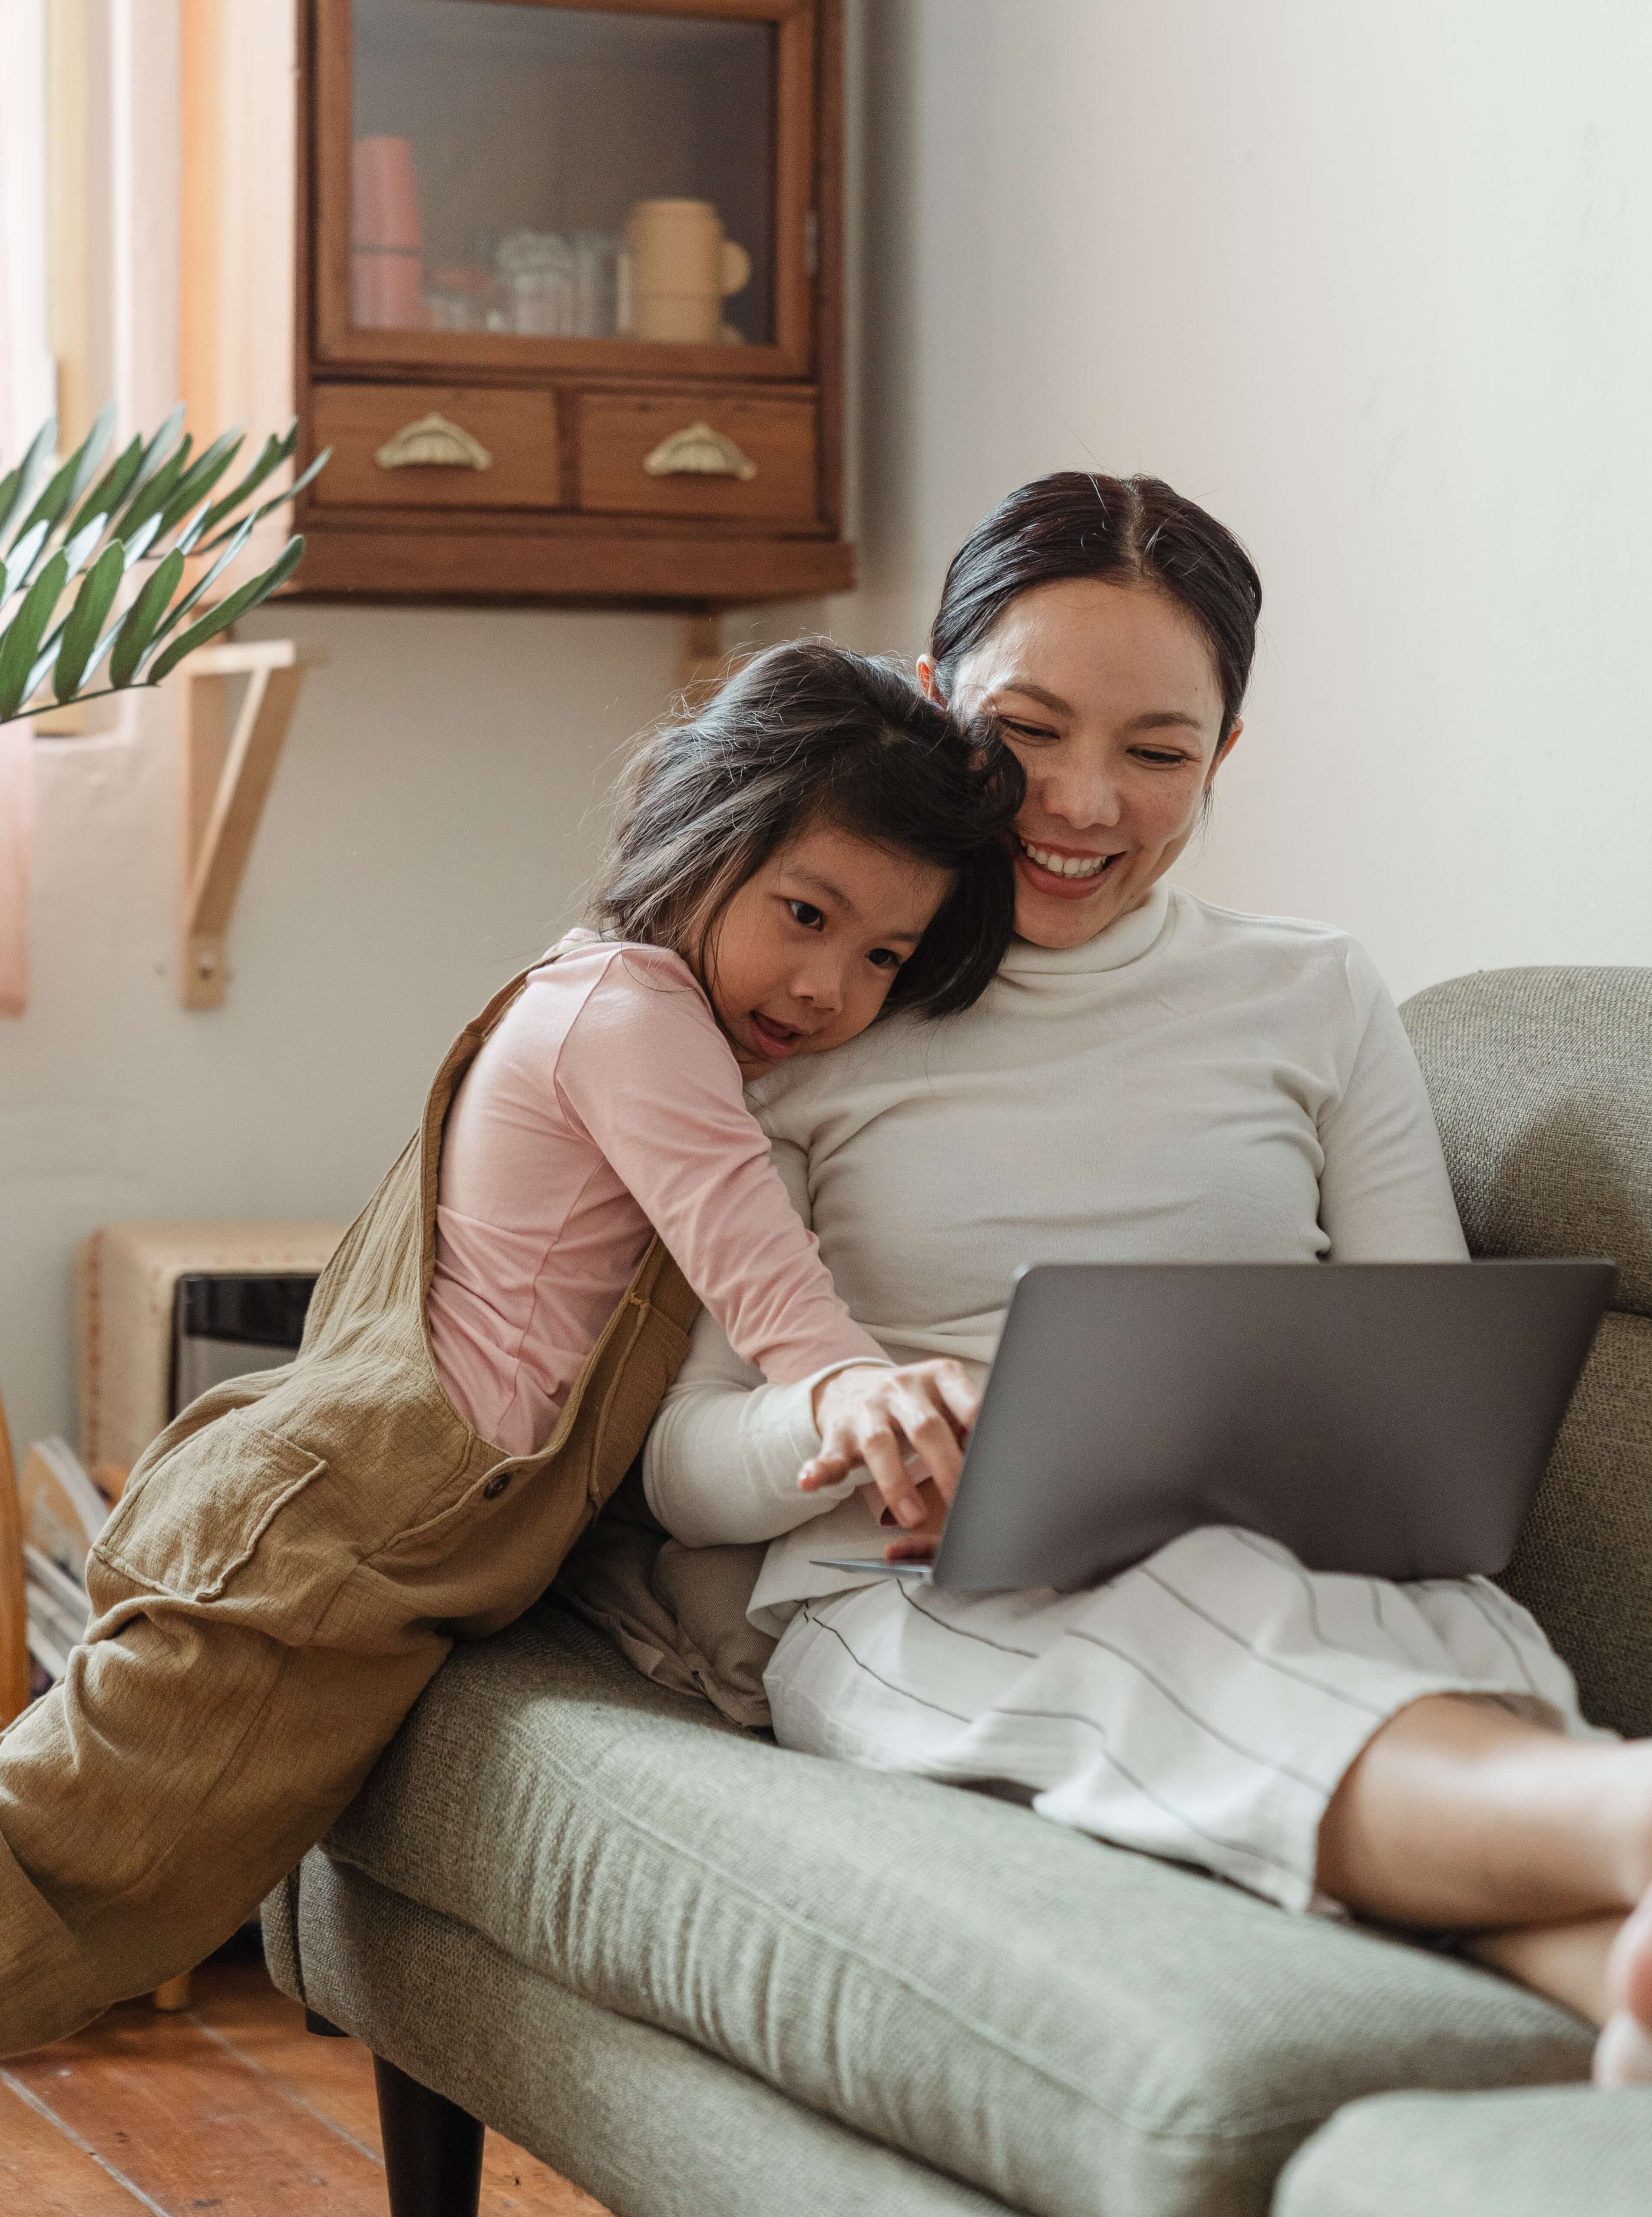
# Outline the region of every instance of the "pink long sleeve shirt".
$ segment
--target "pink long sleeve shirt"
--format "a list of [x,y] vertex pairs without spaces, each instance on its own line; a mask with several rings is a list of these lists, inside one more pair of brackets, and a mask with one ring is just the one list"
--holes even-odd
[[735,1349],[773,1384],[789,1384],[850,1362],[888,1361],[880,1348],[853,1322],[771,1162],[768,1141],[745,1106],[738,1066],[700,988],[680,958],[660,949],[588,939],[535,971],[465,1075],[448,1118],[441,1152],[429,1326],[438,1372],[453,1405],[476,1432],[513,1455],[536,1452],[551,1436],[566,1395],[656,1229]]

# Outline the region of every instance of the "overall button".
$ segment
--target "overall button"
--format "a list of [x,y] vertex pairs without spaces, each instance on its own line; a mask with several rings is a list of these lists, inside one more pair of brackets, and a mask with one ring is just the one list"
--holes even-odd
[[488,1479],[482,1488],[483,1498],[490,1500],[496,1499],[506,1491],[510,1483],[510,1473],[500,1472]]

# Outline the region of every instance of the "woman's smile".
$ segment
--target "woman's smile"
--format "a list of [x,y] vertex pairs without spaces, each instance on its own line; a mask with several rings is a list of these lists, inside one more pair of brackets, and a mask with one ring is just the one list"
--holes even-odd
[[1036,890],[1062,899],[1082,899],[1093,894],[1111,868],[1122,859],[1122,849],[1105,853],[1069,848],[1017,834],[1017,867],[1027,882]]

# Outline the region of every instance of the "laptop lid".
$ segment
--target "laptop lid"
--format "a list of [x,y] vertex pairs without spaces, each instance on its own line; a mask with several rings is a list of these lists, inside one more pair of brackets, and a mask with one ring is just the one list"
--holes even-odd
[[1235,1524],[1282,1541],[1308,1567],[1403,1580],[1495,1573],[1507,1564],[1618,1274],[1606,1260],[1501,1260],[1445,1263],[1231,1263],[1041,1265],[1021,1272],[933,1573],[936,1585],[965,1590],[1087,1586],[1124,1568],[1200,1524]]

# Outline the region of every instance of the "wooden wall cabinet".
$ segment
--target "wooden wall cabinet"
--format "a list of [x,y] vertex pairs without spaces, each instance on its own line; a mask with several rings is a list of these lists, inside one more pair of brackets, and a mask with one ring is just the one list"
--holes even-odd
[[853,550],[841,540],[841,20],[835,0],[185,0],[182,350],[185,392],[198,438],[242,416],[258,434],[295,412],[301,423],[300,465],[325,445],[334,459],[297,507],[309,550],[294,588],[300,597],[644,606],[702,611],[842,590],[854,583]]

